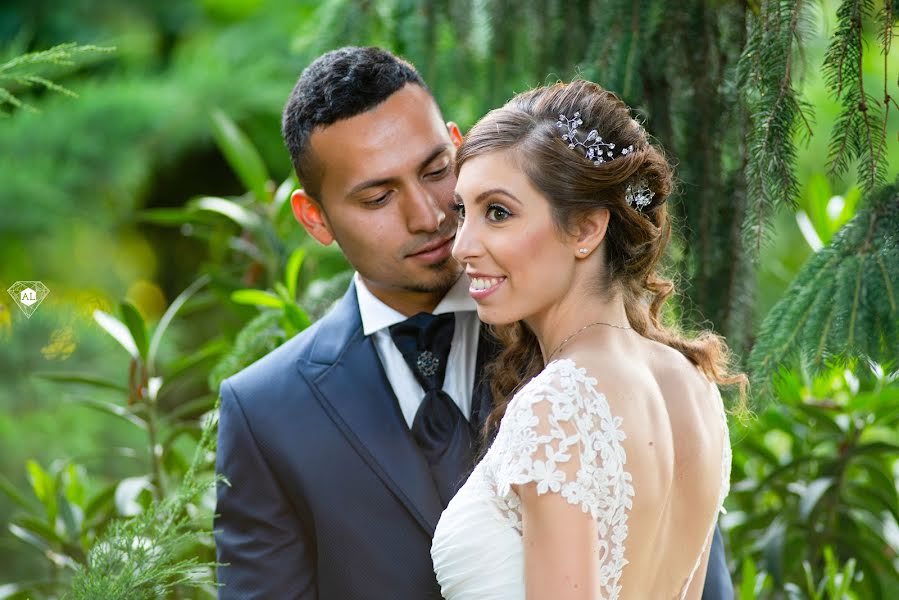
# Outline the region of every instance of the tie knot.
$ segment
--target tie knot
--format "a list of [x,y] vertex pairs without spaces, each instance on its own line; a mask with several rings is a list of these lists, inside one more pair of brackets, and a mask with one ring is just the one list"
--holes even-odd
[[394,325],[389,328],[392,339],[418,381],[426,391],[442,389],[450,348],[454,331],[455,318],[452,313],[437,315],[421,312],[402,322]]

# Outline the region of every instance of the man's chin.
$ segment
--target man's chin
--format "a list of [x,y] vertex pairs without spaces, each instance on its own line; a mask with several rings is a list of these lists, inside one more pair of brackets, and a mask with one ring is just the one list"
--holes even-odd
[[447,292],[456,283],[463,272],[462,267],[452,257],[445,260],[428,266],[426,271],[418,280],[411,283],[407,288],[411,291],[426,293],[430,293]]

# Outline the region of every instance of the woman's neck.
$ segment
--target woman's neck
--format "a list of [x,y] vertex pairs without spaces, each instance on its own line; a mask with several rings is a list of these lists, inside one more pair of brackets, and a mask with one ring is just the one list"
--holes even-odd
[[573,293],[541,312],[525,319],[525,323],[537,337],[545,363],[558,357],[569,340],[573,341],[586,326],[597,323],[625,328],[629,326],[622,295],[618,291],[607,298],[597,294]]

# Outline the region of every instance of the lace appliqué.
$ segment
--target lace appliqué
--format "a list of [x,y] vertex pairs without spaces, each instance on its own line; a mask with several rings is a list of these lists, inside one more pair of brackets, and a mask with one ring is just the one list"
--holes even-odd
[[619,583],[623,568],[629,563],[624,557],[624,543],[628,533],[627,519],[634,495],[631,474],[625,470],[626,456],[621,442],[627,437],[621,428],[622,418],[612,416],[606,397],[595,388],[597,381],[566,359],[553,362],[516,394],[509,404],[495,441],[484,461],[489,463],[486,475],[506,518],[521,533],[520,499],[510,486],[536,483],[538,494],[557,493],[592,517],[598,525],[599,541],[600,583],[604,598],[611,600],[618,598],[621,590]]

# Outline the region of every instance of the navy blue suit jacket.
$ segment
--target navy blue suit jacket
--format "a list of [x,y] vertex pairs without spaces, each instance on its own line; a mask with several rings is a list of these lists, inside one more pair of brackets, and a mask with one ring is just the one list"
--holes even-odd
[[[425,460],[411,436],[370,337],[364,337],[354,285],[328,315],[262,359],[222,383],[216,470],[230,483],[219,483],[215,527],[217,554],[220,599],[339,600],[382,598],[417,600],[440,597],[430,558],[431,539],[442,509]],[[492,406],[488,385],[479,376],[472,400],[472,422],[480,425]],[[476,368],[479,375],[493,347],[482,336]],[[704,596],[705,600],[730,600],[731,594]],[[722,581],[730,582],[724,567]],[[708,571],[715,571],[715,555]]]

